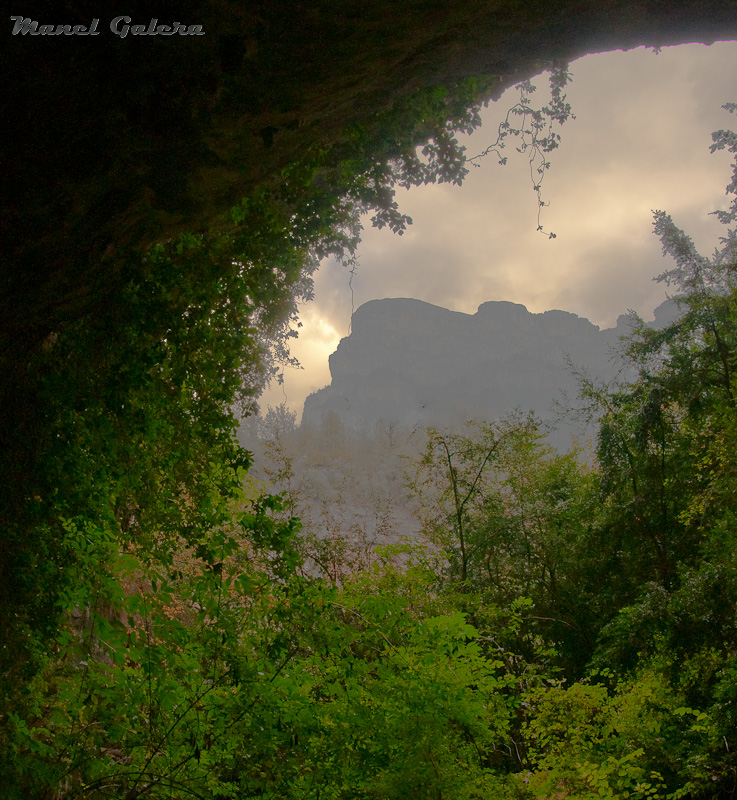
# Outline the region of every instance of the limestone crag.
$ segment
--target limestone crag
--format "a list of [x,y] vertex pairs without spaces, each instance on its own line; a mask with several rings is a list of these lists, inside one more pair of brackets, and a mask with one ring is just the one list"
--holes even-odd
[[[518,408],[525,411],[533,410],[543,418],[551,418],[554,404],[565,392],[576,397],[576,380],[567,365],[568,360],[599,378],[612,378],[618,370],[611,351],[621,335],[628,330],[628,317],[621,315],[615,328],[604,330],[573,313],[557,310],[534,314],[521,305],[504,301],[484,302],[473,315],[452,311],[416,299],[399,298],[368,301],[354,313],[351,333],[330,357],[331,384],[306,398],[303,420],[316,424],[327,411],[336,411],[345,424],[359,426],[382,419],[408,425],[449,425],[467,419],[493,419]],[[667,302],[657,310],[654,325],[664,325],[673,314],[673,305]]]

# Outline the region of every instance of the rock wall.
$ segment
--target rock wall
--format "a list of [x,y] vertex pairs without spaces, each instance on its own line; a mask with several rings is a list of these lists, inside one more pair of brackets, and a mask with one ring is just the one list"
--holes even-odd
[[[533,314],[522,305],[504,301],[484,302],[473,315],[452,311],[414,299],[399,298],[369,301],[354,312],[351,335],[343,339],[330,358],[331,384],[306,398],[303,420],[315,425],[327,411],[335,411],[346,424],[360,427],[380,419],[408,425],[449,425],[469,418],[490,419],[504,415],[516,408],[537,413],[546,420],[554,416],[554,403],[566,393],[574,399],[577,393],[576,379],[568,366],[568,360],[601,379],[613,378],[618,368],[612,352],[620,336],[629,329],[628,317],[621,315],[615,328],[603,330],[586,319],[560,309]],[[657,310],[655,325],[665,324],[675,309],[667,302]]]

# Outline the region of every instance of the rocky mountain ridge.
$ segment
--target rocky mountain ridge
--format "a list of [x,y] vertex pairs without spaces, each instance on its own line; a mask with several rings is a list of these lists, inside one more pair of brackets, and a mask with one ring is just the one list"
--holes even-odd
[[[603,330],[586,319],[560,309],[531,314],[524,305],[502,301],[483,302],[474,315],[456,312],[415,299],[397,298],[368,301],[354,312],[350,336],[343,339],[330,358],[331,384],[306,398],[302,420],[315,425],[328,411],[336,412],[345,424],[359,427],[381,419],[407,425],[445,425],[472,418],[494,419],[516,409],[535,412],[544,419],[552,417],[554,402],[566,393],[575,398],[577,384],[567,361],[602,379],[613,378],[618,370],[612,352],[620,337],[631,329],[628,316],[620,315],[616,327]],[[676,307],[668,300],[656,310],[653,325],[660,328],[672,318]]]

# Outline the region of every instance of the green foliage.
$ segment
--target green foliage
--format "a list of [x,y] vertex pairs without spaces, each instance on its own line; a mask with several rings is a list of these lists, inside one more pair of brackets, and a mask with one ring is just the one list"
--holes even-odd
[[70,534],[90,560],[108,561],[110,576],[91,591],[68,596],[72,617],[57,639],[54,662],[29,686],[29,706],[12,716],[3,774],[6,797],[95,797],[120,796],[175,797],[203,796],[360,797],[438,796],[478,797],[492,781],[485,764],[488,753],[505,744],[514,710],[513,681],[501,660],[487,660],[478,642],[479,634],[459,612],[433,614],[434,599],[427,591],[430,579],[420,561],[404,570],[379,566],[339,592],[318,581],[298,577],[292,553],[295,526],[273,521],[279,502],[265,497],[234,516],[239,526],[207,540],[207,552],[183,545],[167,571],[148,563],[137,552],[117,553],[110,536],[69,525]]
[[[470,426],[466,433],[429,430],[425,450],[408,472],[409,488],[420,502],[423,532],[433,544],[442,548],[448,559],[447,580],[463,590],[481,592],[488,603],[504,609],[521,597],[529,597],[534,604],[523,633],[533,643],[538,636],[558,649],[558,655],[571,670],[582,669],[593,647],[596,619],[588,605],[584,575],[588,567],[588,519],[593,513],[592,478],[580,464],[576,453],[560,454],[544,442],[544,434],[533,419],[514,416],[499,422]],[[524,645],[519,637],[514,645],[532,657],[534,646]]]
[[[496,140],[479,154],[468,159],[473,166],[480,166],[478,161],[491,153],[495,154],[500,165],[506,165],[508,157],[502,154],[510,135],[517,140],[517,152],[526,156],[528,160],[532,185],[538,201],[537,230],[544,233],[541,221],[542,209],[547,205],[542,198],[542,182],[551,165],[547,155],[559,147],[560,135],[554,126],[561,126],[570,119],[576,119],[563,91],[571,79],[567,64],[555,64],[549,69],[550,103],[536,109],[530,99],[536,88],[529,79],[516,86],[520,94],[520,99],[507,113],[505,119],[499,126]],[[546,233],[550,239],[556,238],[556,233]]]
[[[64,517],[108,528],[124,547],[130,541],[149,550],[155,559],[170,559],[179,535],[189,544],[222,522],[219,500],[231,495],[236,467],[248,465],[250,457],[234,444],[235,408],[252,413],[260,389],[286,359],[298,301],[311,297],[311,276],[320,258],[334,254],[349,263],[360,232],[360,215],[373,210],[376,222],[400,232],[409,221],[399,213],[394,198],[394,185],[461,179],[465,171],[463,153],[452,132],[478,125],[478,108],[489,81],[476,79],[407,96],[326,143],[306,146],[270,183],[262,183],[233,206],[229,217],[206,230],[159,243],[145,253],[121,250],[113,268],[95,270],[80,291],[93,310],[85,314],[60,311],[44,322],[49,334],[12,368],[19,374],[15,391],[1,400],[10,420],[2,436],[8,465],[0,490],[0,517],[4,530],[0,583],[3,645],[0,651],[0,695],[15,703],[15,688],[44,663],[47,641],[60,626],[59,601],[67,586],[87,578],[74,553],[69,557]],[[420,144],[430,148],[420,174],[412,167]]]

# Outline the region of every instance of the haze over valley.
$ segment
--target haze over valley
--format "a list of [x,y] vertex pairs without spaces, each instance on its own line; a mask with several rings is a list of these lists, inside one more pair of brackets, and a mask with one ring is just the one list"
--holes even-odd
[[[482,302],[475,314],[463,314],[408,297],[368,301],[354,312],[350,335],[344,338],[330,358],[331,384],[307,397],[301,419],[284,404],[264,409],[262,416],[245,420],[240,431],[240,441],[256,454],[252,476],[286,497],[286,515],[300,517],[305,545],[322,572],[336,579],[360,570],[377,558],[374,547],[417,535],[422,526],[422,510],[408,489],[410,474],[420,462],[429,427],[465,433],[484,423],[515,419],[515,425],[532,413],[547,444],[562,452],[575,448],[593,451],[592,429],[581,415],[574,415],[581,377],[601,385],[628,378],[618,354],[620,337],[632,331],[633,317],[621,314],[615,327],[602,330],[586,319],[560,309],[531,314],[523,305],[500,301]],[[656,309],[647,327],[663,328],[676,317],[678,305],[667,300]]]

